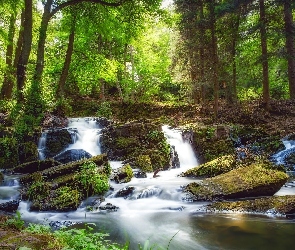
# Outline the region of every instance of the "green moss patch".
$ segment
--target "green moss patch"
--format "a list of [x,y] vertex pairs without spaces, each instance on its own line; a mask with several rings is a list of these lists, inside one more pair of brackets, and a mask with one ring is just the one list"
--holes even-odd
[[45,159],[47,160],[42,160],[34,161],[22,164],[17,166],[12,169],[11,170],[15,173],[19,173],[28,174],[33,173],[37,171],[42,171],[49,168],[60,165],[62,164],[52,159]]
[[230,171],[236,168],[237,168],[237,162],[234,155],[227,155],[215,159],[211,161],[189,170],[183,173],[182,172],[182,176],[187,177],[213,177]]
[[277,192],[281,187],[288,179],[288,175],[283,172],[267,168],[265,168],[263,163],[254,163],[244,167],[240,167],[229,172],[215,177],[206,179],[199,184],[195,183],[191,183],[186,187],[186,191],[193,195],[193,200],[216,200],[238,198],[249,197],[266,196],[270,196]]

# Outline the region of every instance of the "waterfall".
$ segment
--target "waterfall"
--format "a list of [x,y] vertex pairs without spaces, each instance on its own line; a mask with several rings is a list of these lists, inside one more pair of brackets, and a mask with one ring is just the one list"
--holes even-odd
[[181,131],[177,129],[172,129],[168,127],[170,126],[165,125],[161,127],[164,134],[167,139],[167,142],[172,146],[174,146],[179,158],[181,171],[182,170],[183,171],[187,169],[195,167],[199,165],[199,163],[196,157],[192,147],[190,143],[189,142],[184,140]]
[[47,132],[42,132],[41,136],[38,143],[38,150],[39,158],[40,160],[44,160],[45,158],[44,151],[46,144]]
[[293,153],[295,153],[295,141],[283,140],[283,143],[285,147],[285,149],[273,155],[272,158],[275,162],[277,164],[281,164],[286,165],[286,163],[285,161],[288,156]]

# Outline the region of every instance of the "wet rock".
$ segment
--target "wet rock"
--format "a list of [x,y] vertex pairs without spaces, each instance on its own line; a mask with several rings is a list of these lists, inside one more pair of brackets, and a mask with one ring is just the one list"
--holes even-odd
[[48,158],[54,157],[56,155],[71,144],[72,143],[72,139],[71,134],[67,129],[56,129],[52,130],[49,130],[47,133],[45,146],[44,153],[45,157]]
[[125,199],[132,195],[135,189],[136,188],[132,186],[129,186],[125,187],[119,190],[115,195],[116,198],[120,197],[124,197]]
[[82,149],[69,149],[59,154],[53,158],[55,160],[64,164],[67,163],[74,161],[76,161],[84,159],[88,159],[92,157],[92,155],[84,150]]
[[102,211],[111,212],[115,212],[120,208],[110,203],[106,203],[108,204],[99,207],[99,209]]
[[4,179],[4,176],[2,172],[0,172],[0,185],[1,185]]
[[170,149],[170,162],[171,168],[180,168],[180,163],[179,159],[178,154],[175,149],[175,146],[171,146]]
[[92,211],[96,211],[98,210],[100,205],[105,201],[105,199],[102,195],[101,197],[95,197],[97,198],[91,197],[90,197],[85,201],[81,204],[80,208],[84,208],[85,207],[88,212]]
[[69,227],[79,224],[81,224],[81,222],[65,221],[51,221],[49,224],[50,227],[55,230],[58,230],[65,227]]
[[[271,196],[275,193],[286,183],[288,176],[286,173],[272,169],[266,163],[254,163],[244,167],[240,167],[224,174],[206,179],[200,183],[190,183],[184,190],[193,196],[189,197],[194,201],[199,201],[201,200],[206,201],[228,199],[232,199],[248,197]],[[273,165],[270,162],[269,165]]]
[[16,211],[18,208],[20,201],[21,200],[12,200],[14,201],[10,201],[3,203],[0,204],[0,210],[3,211],[11,213],[17,212]]
[[145,172],[141,171],[134,171],[134,177],[137,178],[147,178],[147,174]]

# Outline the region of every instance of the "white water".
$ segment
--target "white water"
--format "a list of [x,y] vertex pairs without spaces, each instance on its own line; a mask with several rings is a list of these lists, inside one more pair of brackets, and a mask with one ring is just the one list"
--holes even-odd
[[[224,249],[268,249],[293,249],[295,242],[294,234],[295,230],[295,223],[290,220],[281,220],[272,218],[252,216],[237,214],[226,215],[216,214],[207,214],[195,212],[206,203],[189,203],[182,200],[181,186],[197,180],[176,176],[189,168],[197,166],[198,162],[189,143],[183,141],[180,131],[170,129],[163,125],[163,131],[169,143],[175,146],[180,160],[180,168],[159,172],[159,177],[153,179],[153,174],[148,174],[148,178],[140,179],[133,178],[130,183],[122,184],[110,183],[114,190],[102,204],[111,203],[120,209],[116,212],[111,213],[98,211],[86,212],[84,207],[74,212],[63,213],[45,212],[40,213],[28,211],[28,204],[21,201],[19,209],[24,219],[31,222],[46,223],[53,221],[78,221],[95,223],[98,231],[102,230],[108,232],[113,240],[123,243],[130,241],[131,249],[138,249],[138,243],[142,245],[147,241],[162,246],[165,250],[169,244],[169,250]],[[68,126],[77,135],[74,144],[70,147],[81,148],[94,155],[100,153],[100,147],[98,142],[100,130],[92,120],[81,118],[83,119],[73,119]],[[136,189],[130,198],[113,198],[116,192],[125,186],[132,186]],[[113,169],[121,166],[121,162],[110,162]]]

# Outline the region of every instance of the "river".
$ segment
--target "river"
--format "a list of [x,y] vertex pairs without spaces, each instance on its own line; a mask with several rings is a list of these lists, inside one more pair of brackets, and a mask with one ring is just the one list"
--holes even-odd
[[[119,243],[130,242],[131,249],[139,249],[138,244],[144,245],[148,241],[150,247],[154,246],[157,249],[183,250],[210,249],[268,249],[293,249],[295,245],[295,220],[272,216],[253,214],[241,214],[237,213],[225,214],[220,213],[214,214],[204,213],[201,208],[207,203],[201,202],[192,203],[184,201],[181,187],[196,180],[177,176],[182,172],[199,164],[189,143],[183,141],[180,131],[171,129],[167,126],[163,126],[163,131],[169,143],[174,146],[179,156],[180,168],[167,171],[160,171],[157,178],[153,178],[153,174],[148,174],[147,178],[139,179],[133,178],[131,182],[124,184],[110,183],[114,190],[108,194],[104,203],[111,203],[120,208],[115,212],[105,212],[99,211],[86,212],[85,207],[81,206],[77,211],[64,213],[44,212],[40,213],[27,211],[28,205],[25,201],[20,203],[19,210],[24,220],[37,223],[48,223],[52,221],[65,221],[93,223],[96,231],[108,232],[111,239]],[[73,119],[69,125],[69,129],[78,132],[73,137],[74,144],[70,148],[81,148],[93,155],[100,154],[99,138],[101,129],[90,119]],[[18,182],[15,176],[6,176],[5,184],[0,187],[0,202],[11,200],[17,196]],[[115,192],[127,186],[133,186],[135,190],[132,196],[126,199],[122,198],[115,198]],[[275,195],[295,194],[295,183],[291,180]],[[121,162],[110,162],[113,168],[121,167]],[[46,140],[45,135],[40,140]]]

